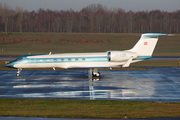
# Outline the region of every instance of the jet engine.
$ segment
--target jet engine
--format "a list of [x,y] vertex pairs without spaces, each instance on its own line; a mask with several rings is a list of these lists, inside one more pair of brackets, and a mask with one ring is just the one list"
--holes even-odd
[[107,54],[109,63],[110,62],[120,62],[127,61],[130,57],[134,57],[131,59],[134,59],[138,58],[137,54],[133,52],[127,51],[108,51]]

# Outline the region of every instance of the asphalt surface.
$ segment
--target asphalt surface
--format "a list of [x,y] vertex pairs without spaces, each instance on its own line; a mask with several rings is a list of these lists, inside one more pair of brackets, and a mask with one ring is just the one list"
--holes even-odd
[[160,99],[162,103],[163,102],[180,102],[180,67],[147,67],[153,70],[132,70],[128,71],[128,70],[121,71],[115,70],[116,71],[110,70],[98,71],[102,74],[100,78],[90,78],[88,75],[88,71],[84,70],[61,70],[57,71],[51,70],[28,70],[21,71],[21,77],[16,77],[16,70],[10,71],[0,71],[0,98],[34,98],[38,99],[42,98],[63,99],[87,99],[94,100],[92,99],[105,100],[141,100],[158,102]]

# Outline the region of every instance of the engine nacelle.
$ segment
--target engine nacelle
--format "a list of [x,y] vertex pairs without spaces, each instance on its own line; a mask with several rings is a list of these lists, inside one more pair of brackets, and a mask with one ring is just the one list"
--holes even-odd
[[109,62],[120,62],[127,61],[130,57],[134,57],[132,58],[134,59],[138,57],[136,53],[128,51],[108,51],[108,58]]

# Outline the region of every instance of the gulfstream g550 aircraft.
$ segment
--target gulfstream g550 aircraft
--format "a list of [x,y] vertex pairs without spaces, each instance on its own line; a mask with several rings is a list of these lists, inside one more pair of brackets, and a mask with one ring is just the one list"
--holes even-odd
[[120,51],[111,51],[95,53],[72,53],[56,54],[52,54],[50,53],[46,55],[24,55],[20,56],[16,59],[10,62],[5,65],[7,67],[16,68],[18,69],[17,76],[20,76],[20,73],[23,68],[53,68],[55,71],[55,68],[63,68],[67,69],[74,68],[82,68],[89,69],[90,74],[94,76],[100,76],[100,74],[98,71],[99,68],[105,68],[124,67],[128,67],[132,63],[138,62],[143,60],[151,58],[153,52],[159,37],[160,36],[168,36],[167,34],[155,33],[144,33],[146,34],[142,34],[140,39],[135,45],[132,49],[128,50]]

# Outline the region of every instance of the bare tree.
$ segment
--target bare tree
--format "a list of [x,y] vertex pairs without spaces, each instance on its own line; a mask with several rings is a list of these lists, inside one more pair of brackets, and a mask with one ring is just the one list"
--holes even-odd
[[11,17],[10,6],[5,3],[4,2],[4,6],[1,5],[1,10],[0,15],[2,16],[2,20],[4,24],[5,28],[4,26],[4,32],[8,32],[8,27],[9,19],[10,15]]
[[16,14],[18,14],[18,18],[19,26],[19,32],[23,32],[23,28],[22,30],[23,26],[23,8],[21,8],[17,6],[16,7]]
[[93,32],[104,33],[122,33],[145,32],[155,32],[176,33],[180,33],[180,10],[173,12],[166,12],[158,10],[150,11],[151,12],[143,11],[134,12],[132,11],[126,12],[120,8],[114,8],[108,9],[107,7],[100,4],[92,4],[84,8],[80,11],[75,11],[71,9],[65,11],[51,10],[48,9],[46,10],[40,8],[38,11],[30,11],[24,10],[20,7],[17,7],[13,10],[10,6],[5,3],[4,4],[0,3],[0,32],[10,32],[8,31],[16,32],[68,32],[72,33],[73,32],[77,32],[81,33],[86,32],[95,33]]

